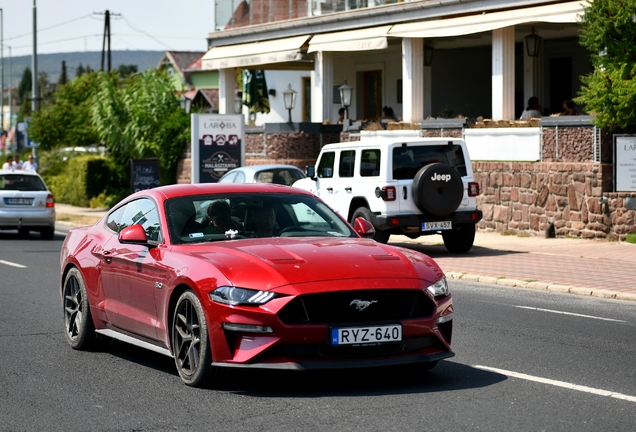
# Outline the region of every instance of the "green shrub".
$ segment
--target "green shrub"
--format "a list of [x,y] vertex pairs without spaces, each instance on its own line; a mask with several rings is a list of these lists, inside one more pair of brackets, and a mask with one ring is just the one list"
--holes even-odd
[[636,233],[626,234],[626,241],[627,243],[636,244]]

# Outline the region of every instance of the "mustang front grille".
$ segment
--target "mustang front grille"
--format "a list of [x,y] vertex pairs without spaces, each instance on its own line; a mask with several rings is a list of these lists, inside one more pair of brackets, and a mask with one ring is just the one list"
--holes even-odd
[[428,296],[418,290],[371,290],[349,291],[302,295],[296,298],[283,308],[279,315],[284,324],[315,324],[366,323],[414,318],[422,318],[431,316],[434,311],[435,306]]

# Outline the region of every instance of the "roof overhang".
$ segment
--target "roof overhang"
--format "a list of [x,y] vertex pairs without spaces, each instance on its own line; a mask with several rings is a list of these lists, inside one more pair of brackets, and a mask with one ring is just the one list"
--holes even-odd
[[486,13],[455,18],[398,24],[392,27],[388,32],[388,36],[408,38],[436,38],[467,35],[484,32],[530,22],[567,23],[577,23],[579,15],[583,14],[585,2],[575,1],[573,2],[561,3],[542,6],[525,8],[499,12]]
[[392,26],[385,26],[322,34],[317,34],[310,40],[308,52],[323,51],[362,51],[384,49],[388,46],[387,39],[387,35]]
[[309,35],[303,35],[289,38],[242,44],[218,47],[211,48],[202,58],[202,70],[233,68],[237,67],[244,68],[249,68],[258,66],[259,69],[263,69],[263,65],[284,63],[297,61],[302,59],[301,49],[310,37]]

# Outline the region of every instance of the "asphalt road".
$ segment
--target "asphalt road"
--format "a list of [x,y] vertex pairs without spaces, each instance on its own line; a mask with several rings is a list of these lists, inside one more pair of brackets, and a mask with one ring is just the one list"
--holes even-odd
[[382,431],[429,430],[568,431],[633,430],[636,405],[636,305],[625,302],[451,281],[456,310],[453,347],[458,356],[440,363],[432,372],[418,376],[401,368],[308,373],[261,371],[243,372],[232,370],[212,389],[193,389],[182,384],[169,358],[116,342],[105,352],[80,352],[69,349],[62,332],[62,316],[58,291],[60,234],[52,241],[41,241],[37,235],[23,241],[13,234],[0,231],[0,431],[43,430],[133,430],[140,431],[193,430],[253,431],[344,430]]

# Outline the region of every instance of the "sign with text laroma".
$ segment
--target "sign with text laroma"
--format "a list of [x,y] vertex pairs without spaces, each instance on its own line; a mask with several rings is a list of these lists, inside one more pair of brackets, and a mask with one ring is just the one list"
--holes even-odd
[[149,189],[160,186],[160,179],[159,162],[157,158],[146,158],[144,159],[135,159],[131,160],[131,180],[133,193],[143,190]]
[[615,149],[615,161],[614,165],[615,169],[615,191],[619,192],[623,191],[628,192],[632,192],[636,191],[636,136],[630,136],[614,135]]
[[244,121],[242,114],[234,115],[208,114],[193,114],[191,118],[192,124],[191,158],[192,176],[192,183],[211,183],[216,182],[229,170],[244,165],[245,159]]

